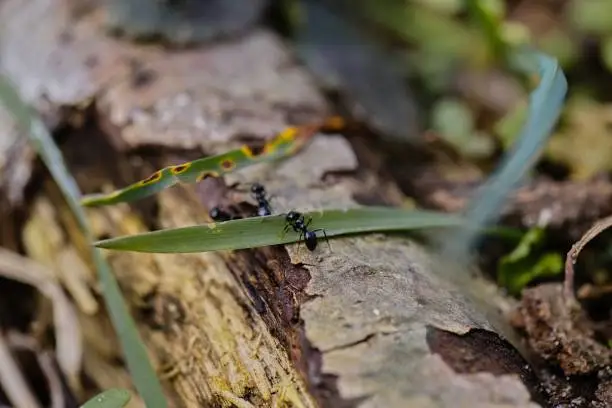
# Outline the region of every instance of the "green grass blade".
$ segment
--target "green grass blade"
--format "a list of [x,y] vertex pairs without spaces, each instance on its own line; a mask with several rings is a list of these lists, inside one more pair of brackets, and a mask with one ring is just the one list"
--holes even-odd
[[[284,214],[264,217],[257,217],[150,232],[98,241],[95,245],[100,248],[141,252],[170,253],[187,253],[250,248],[295,242],[299,240],[299,234],[291,230],[283,236],[283,230],[286,224]],[[462,219],[454,215],[434,212],[381,207],[362,207],[344,210],[326,210],[318,212],[305,213],[304,216],[313,218],[309,229],[323,228],[328,237],[354,233],[381,231],[396,231],[440,227],[455,227],[462,224]],[[319,245],[326,245],[321,238]],[[323,238],[323,233],[319,232],[318,237]]]
[[479,229],[494,221],[508,196],[533,167],[540,155],[561,113],[568,86],[567,81],[557,61],[551,57],[528,48],[521,48],[510,53],[509,57],[514,67],[530,76],[538,75],[540,79],[539,85],[530,95],[527,119],[516,142],[476,196],[466,214],[467,220],[466,228],[446,238],[443,243],[445,249],[455,257],[466,255],[479,234]]
[[92,194],[81,198],[81,204],[85,206],[93,206],[110,205],[125,202],[132,202],[155,194],[178,183],[196,183],[208,177],[219,177],[227,173],[241,169],[254,164],[276,160],[296,153],[310,138],[314,134],[320,131],[325,132],[336,131],[344,127],[344,121],[338,117],[331,117],[319,124],[297,127],[290,127],[281,132],[273,139],[258,149],[245,145],[240,148],[216,156],[204,158],[161,169],[145,179],[108,194]]
[[495,16],[487,6],[490,6],[490,2],[486,2],[482,0],[466,0],[466,5],[468,12],[480,27],[489,44],[489,48],[493,56],[499,61],[506,63],[508,58],[510,49],[508,44],[504,40],[502,34],[503,25],[502,17]]
[[[110,317],[117,332],[134,385],[142,396],[148,408],[163,408],[167,407],[161,385],[152,367],[142,341],[121,294],[118,284],[113,275],[109,266],[98,249],[92,247],[92,257],[97,269],[102,291]],[[5,77],[0,77],[0,100],[17,120],[21,128],[26,131],[32,143],[58,185],[74,214],[80,227],[87,239],[91,242],[92,238],[85,212],[79,203],[80,191],[65,165],[61,152],[39,116],[22,101],[17,92]]]
[[80,407],[83,408],[123,408],[129,401],[131,397],[129,391],[122,389],[109,389],[97,395],[89,400]]

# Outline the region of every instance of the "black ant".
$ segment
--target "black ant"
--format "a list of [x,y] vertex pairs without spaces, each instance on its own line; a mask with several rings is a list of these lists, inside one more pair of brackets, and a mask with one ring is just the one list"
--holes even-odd
[[258,183],[254,183],[251,187],[251,194],[252,198],[256,201],[258,206],[257,215],[260,216],[267,216],[272,214],[272,210],[269,202],[270,198],[267,194],[265,188],[262,184]]
[[[269,202],[271,197],[269,197],[263,185],[259,183],[253,183],[250,188],[251,196],[257,203],[257,216],[267,216],[272,214],[271,206]],[[218,207],[213,207],[209,212],[209,216],[215,221],[219,222],[233,220],[242,218],[243,217],[233,215],[226,211],[225,211]],[[231,188],[235,188],[234,184]]]
[[300,233],[299,239],[303,239],[308,250],[313,251],[317,248],[318,238],[315,232],[322,231],[323,233],[331,252],[331,248],[325,230],[321,228],[313,230],[307,230],[312,221],[310,217],[307,222],[304,215],[295,211],[291,211],[285,216],[286,224],[284,228],[284,233],[288,232],[288,230],[292,228],[296,232]]
[[243,218],[242,217],[233,215],[228,212],[225,211],[218,207],[214,207],[209,211],[209,215],[214,221],[219,222],[220,222],[226,221]]

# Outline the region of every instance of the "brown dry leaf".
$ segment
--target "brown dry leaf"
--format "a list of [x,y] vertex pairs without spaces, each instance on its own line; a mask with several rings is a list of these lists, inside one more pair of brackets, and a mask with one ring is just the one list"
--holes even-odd
[[12,354],[8,343],[5,339],[3,335],[0,335],[0,384],[5,391],[10,402],[16,406],[38,408],[40,406],[21,371],[19,366]]
[[566,257],[565,268],[564,297],[568,303],[575,303],[574,286],[574,265],[582,249],[593,239],[612,226],[612,216],[601,219],[598,221],[586,232],[584,234],[579,241],[573,244],[572,248],[568,252]]
[[[35,354],[39,365],[46,378],[49,389],[50,397],[50,408],[63,408],[66,404],[61,375],[54,358],[53,353],[46,350],[41,350],[37,341],[33,338],[14,331],[10,331],[7,336],[7,340],[13,349],[25,349]],[[16,405],[21,406],[26,406],[27,404]]]
[[612,170],[612,104],[598,104],[590,100],[574,99],[567,104],[567,125],[559,132],[553,136],[546,151],[546,155],[550,158],[568,165],[572,169],[571,178],[578,180],[586,180],[600,172]]

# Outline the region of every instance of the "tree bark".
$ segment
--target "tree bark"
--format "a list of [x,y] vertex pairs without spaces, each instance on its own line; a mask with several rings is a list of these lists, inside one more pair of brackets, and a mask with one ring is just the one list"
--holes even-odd
[[[314,254],[294,245],[230,252],[166,255],[119,252],[106,253],[174,406],[301,407],[434,407],[485,406],[532,407],[538,398],[533,375],[519,353],[505,340],[503,319],[496,318],[495,290],[456,265],[445,263],[409,238],[371,235],[330,240],[331,252],[323,242]],[[75,16],[63,0],[6,0],[0,6],[0,67],[15,83],[24,99],[37,108],[55,131],[71,170],[85,194],[115,188],[148,176],[155,168],[238,147],[245,138],[263,139],[289,125],[323,119],[330,109],[312,80],[273,33],[261,27],[233,41],[187,50],[169,50],[157,45],[137,45],[108,36],[103,29],[105,11],[95,7]],[[108,318],[100,310],[100,298],[87,247],[55,186],[45,177],[36,192],[22,238],[27,255],[54,268],[80,310],[85,346],[84,371],[98,387],[130,386]],[[372,194],[396,205],[402,197],[393,183],[360,166],[350,145],[343,135],[317,136],[299,155],[275,164],[259,165],[226,178],[226,183],[260,181],[276,196],[275,211],[355,206],[355,196]],[[207,222],[207,207],[236,202],[219,180],[209,180],[196,186],[179,186],[131,206],[125,204],[88,211],[97,236],[101,238]]]

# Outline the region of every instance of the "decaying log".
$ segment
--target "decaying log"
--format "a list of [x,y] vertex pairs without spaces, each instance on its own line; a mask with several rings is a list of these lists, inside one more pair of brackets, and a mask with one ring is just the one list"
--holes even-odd
[[[315,254],[293,245],[232,252],[166,255],[113,252],[107,254],[174,406],[339,407],[473,407],[484,406],[533,407],[538,396],[530,372],[520,354],[501,336],[503,319],[495,318],[494,292],[462,268],[440,260],[410,238],[375,234],[330,240],[332,252],[322,243]],[[191,50],[167,50],[155,45],[134,45],[105,35],[103,8],[72,16],[66,0],[5,0],[0,6],[0,68],[14,81],[24,99],[37,108],[60,134],[66,159],[84,193],[115,188],[147,175],[156,167],[236,147],[243,138],[266,138],[288,125],[322,118],[330,112],[320,92],[277,37],[263,27],[235,40]],[[23,245],[30,256],[55,269],[79,309],[85,344],[84,372],[100,387],[130,386],[107,318],[102,312],[86,244],[52,182],[41,183],[26,226]],[[354,195],[375,190],[391,202],[400,195],[393,186],[380,193],[381,182],[374,173],[359,167],[351,146],[342,135],[320,136],[296,156],[275,164],[259,165],[227,178],[227,182],[260,180],[276,196],[275,211],[355,206]],[[177,186],[141,203],[89,210],[93,226],[99,238],[207,222],[207,207],[234,201],[220,182],[208,180],[197,186]]]

